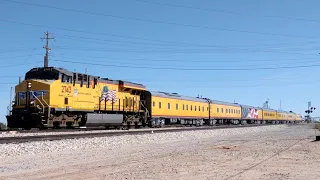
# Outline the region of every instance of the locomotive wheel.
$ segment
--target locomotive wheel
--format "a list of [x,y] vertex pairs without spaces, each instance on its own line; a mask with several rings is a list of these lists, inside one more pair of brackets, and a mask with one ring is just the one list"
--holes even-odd
[[22,128],[25,130],[31,130],[31,127],[29,126],[24,127],[26,128]]
[[66,128],[69,129],[74,129],[73,124],[72,122],[67,122],[66,124]]
[[53,129],[60,129],[60,123],[56,121],[54,122],[53,123]]
[[41,123],[41,125],[39,125],[39,130],[45,130],[49,128],[46,127]]
[[78,123],[79,126],[85,126],[87,121],[87,114],[82,114],[82,116],[79,122]]
[[31,126],[29,122],[24,122],[25,124],[23,129],[26,130],[31,130],[32,127]]

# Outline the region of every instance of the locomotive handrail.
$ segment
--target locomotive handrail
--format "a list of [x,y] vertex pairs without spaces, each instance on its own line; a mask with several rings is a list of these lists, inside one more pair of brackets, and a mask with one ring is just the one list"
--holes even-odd
[[145,110],[147,115],[149,115],[149,111],[140,100],[140,103],[143,107]]
[[14,98],[12,100],[11,98],[11,94],[10,96],[10,103],[7,107],[8,113],[7,111],[8,114],[6,115],[11,115],[12,111],[12,107],[14,104],[13,105],[14,100],[13,102]]
[[43,102],[42,104],[38,97],[35,96],[33,91],[31,91],[32,96],[37,100],[38,100],[38,101],[42,106],[42,110],[43,112],[41,113],[44,113],[44,107]]
[[42,96],[41,97],[43,101],[48,107],[48,119],[50,117],[50,113],[51,109],[50,105],[44,100],[43,96],[43,92],[42,91]]
[[11,109],[10,105],[11,107],[11,103],[8,107],[7,105],[7,111],[8,109],[7,115],[11,115],[11,111],[10,107]]

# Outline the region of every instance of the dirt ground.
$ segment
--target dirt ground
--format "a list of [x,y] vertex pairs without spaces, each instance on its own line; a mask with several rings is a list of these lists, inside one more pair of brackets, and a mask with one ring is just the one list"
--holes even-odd
[[294,125],[281,129],[273,130],[257,133],[249,132],[242,136],[232,135],[227,135],[217,138],[196,139],[190,140],[174,140],[157,142],[133,146],[124,146],[116,149],[100,148],[83,152],[77,151],[25,156],[11,161],[9,160],[2,161],[0,167],[8,171],[0,171],[0,179],[58,179],[56,180],[71,179],[83,180],[106,179],[114,180],[123,179],[163,179],[167,180],[180,179],[211,179],[215,180],[226,179],[234,180],[238,179],[249,180],[285,180],[289,179],[298,180],[316,180],[320,179],[320,142],[314,142],[315,129],[311,129],[315,125],[307,124],[301,125]]

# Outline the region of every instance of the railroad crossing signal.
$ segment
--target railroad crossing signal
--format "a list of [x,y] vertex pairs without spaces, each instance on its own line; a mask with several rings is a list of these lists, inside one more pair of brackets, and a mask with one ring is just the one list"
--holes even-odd
[[305,117],[307,121],[311,121],[310,113],[314,113],[312,112],[316,110],[316,108],[315,107],[311,107],[311,101],[309,101],[308,104],[308,109],[304,112],[308,114],[305,116]]

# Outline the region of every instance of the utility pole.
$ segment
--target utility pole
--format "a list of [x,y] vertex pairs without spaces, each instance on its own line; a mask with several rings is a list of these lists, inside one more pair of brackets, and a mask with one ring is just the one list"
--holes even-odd
[[280,110],[282,110],[281,103],[281,99],[280,102]]
[[46,50],[46,53],[44,57],[44,67],[48,67],[49,61],[48,57],[49,55],[49,50],[50,52],[51,48],[49,48],[49,41],[50,39],[54,39],[53,37],[49,37],[49,32],[47,32],[49,31],[45,32],[45,37],[43,38],[41,38],[41,40],[46,39],[46,44],[43,48],[47,49]]

